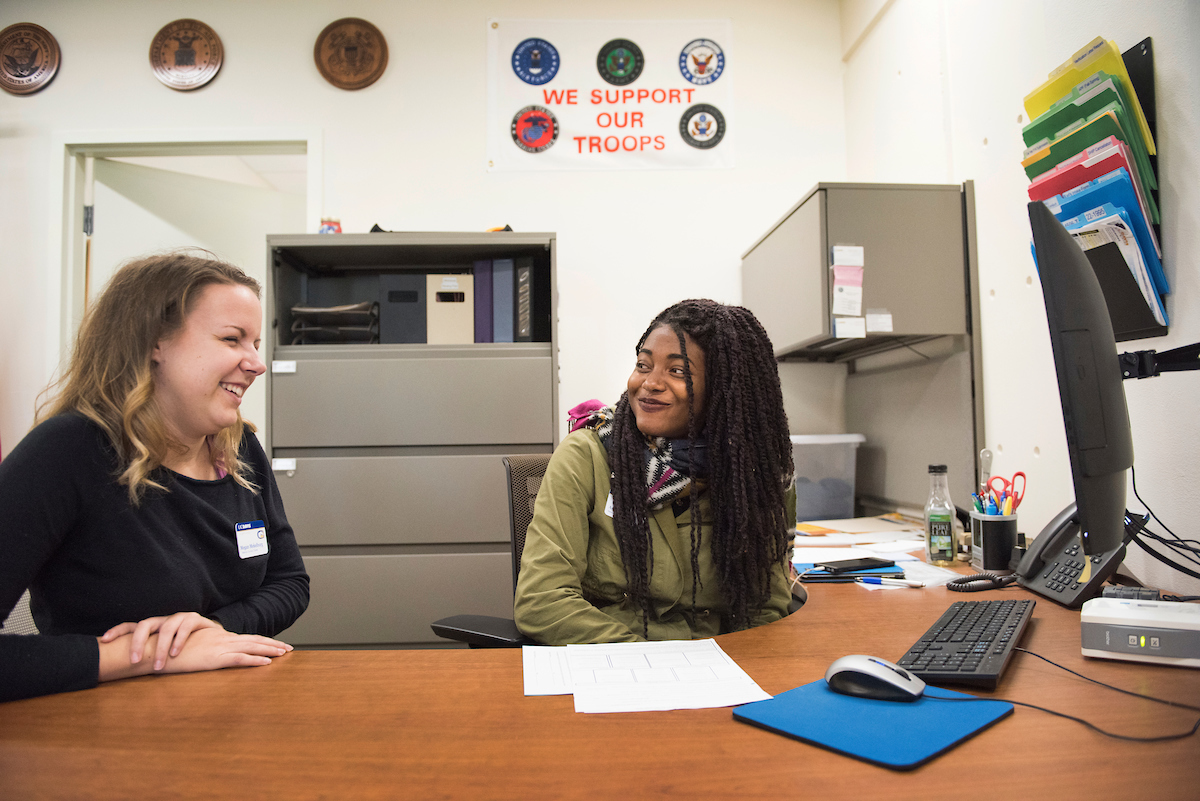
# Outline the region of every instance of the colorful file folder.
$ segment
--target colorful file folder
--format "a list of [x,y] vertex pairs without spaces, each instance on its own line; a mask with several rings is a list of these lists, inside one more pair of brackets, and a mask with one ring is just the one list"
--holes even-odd
[[1161,294],[1166,294],[1170,291],[1156,248],[1156,240],[1145,215],[1138,204],[1135,191],[1127,169],[1121,168],[1093,181],[1047,200],[1046,204],[1060,221],[1080,215],[1109,203],[1118,208],[1123,208],[1129,212],[1130,221],[1156,290]]
[[1134,280],[1145,303],[1154,317],[1157,324],[1165,326],[1169,323],[1166,311],[1150,277],[1133,230],[1130,217],[1125,209],[1115,207],[1110,203],[1063,221],[1064,228],[1072,233],[1086,252],[1110,242],[1117,245],[1121,256]]
[[1102,71],[1119,78],[1133,106],[1133,111],[1150,155],[1156,155],[1156,149],[1151,131],[1120,52],[1114,42],[1098,37],[1053,71],[1048,80],[1028,95],[1024,101],[1026,112],[1031,119],[1041,116],[1075,87],[1083,83],[1094,73]]
[[1088,118],[1085,122],[1027,156],[1022,162],[1028,177],[1032,179],[1048,171],[1067,159],[1110,136],[1127,142],[1127,136],[1118,116],[1117,103],[1112,103]]
[[1028,188],[1029,200],[1042,201],[1098,178],[1112,171],[1123,167],[1130,172],[1140,205],[1145,208],[1150,221],[1156,224],[1160,222],[1160,214],[1151,194],[1145,190],[1143,182],[1138,180],[1139,172],[1136,163],[1130,159],[1127,145],[1114,137],[1108,137],[1035,179]]
[[1022,132],[1026,145],[1033,146],[1040,142],[1047,144],[1062,136],[1074,126],[1114,104],[1116,116],[1149,189],[1157,189],[1157,181],[1150,167],[1149,156],[1139,127],[1135,122],[1127,96],[1120,84],[1106,73],[1096,73],[1083,84],[1083,88],[1077,87],[1044,114],[1031,122]]

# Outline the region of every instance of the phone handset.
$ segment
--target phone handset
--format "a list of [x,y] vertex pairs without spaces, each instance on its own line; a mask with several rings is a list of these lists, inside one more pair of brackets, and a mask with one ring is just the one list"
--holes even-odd
[[1114,573],[1123,560],[1126,550],[1124,542],[1112,551],[1090,556],[1084,553],[1076,504],[1072,502],[1044,527],[1021,560],[1016,570],[1018,583],[1067,607],[1076,608],[1088,599],[1099,594],[1104,581]]
[[1015,571],[1019,577],[1026,578],[1035,575],[1045,565],[1048,553],[1061,551],[1062,541],[1078,532],[1077,506],[1073,501],[1046,525],[1022,558]]

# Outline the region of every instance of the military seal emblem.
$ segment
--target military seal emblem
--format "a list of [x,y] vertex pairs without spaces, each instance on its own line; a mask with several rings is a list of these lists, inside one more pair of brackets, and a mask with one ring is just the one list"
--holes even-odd
[[698,104],[688,108],[680,118],[680,133],[685,142],[693,147],[701,149],[709,149],[717,146],[725,134],[726,126],[724,117],[716,107],[708,104]]
[[158,31],[150,46],[149,58],[155,77],[166,86],[179,91],[189,91],[197,89],[211,82],[220,70],[223,60],[223,49],[221,40],[214,30],[204,23],[193,19],[180,19],[168,24]]
[[523,150],[530,153],[540,153],[551,147],[557,139],[559,132],[558,120],[549,109],[534,104],[523,108],[514,115],[511,125],[511,133],[514,143]]
[[717,80],[723,72],[725,65],[725,56],[719,45],[711,40],[703,39],[696,39],[685,45],[680,54],[679,67],[684,78],[697,85],[707,85]]
[[55,75],[60,62],[61,55],[57,40],[45,29],[33,23],[19,23],[7,27],[0,31],[0,87],[11,94],[22,95],[35,93],[49,84]]
[[512,68],[517,77],[526,83],[533,85],[543,85],[552,80],[558,72],[560,62],[558,50],[548,41],[538,38],[527,38],[514,49],[512,56]]
[[319,72],[329,83],[338,88],[350,91],[364,88],[376,82],[385,71],[388,61],[388,48],[384,36],[371,22],[357,18],[342,18],[326,26],[318,36],[314,48],[314,59]]
[[641,74],[645,63],[642,51],[634,42],[624,39],[614,39],[602,46],[597,57],[597,68],[602,78],[612,85],[623,86],[634,82]]

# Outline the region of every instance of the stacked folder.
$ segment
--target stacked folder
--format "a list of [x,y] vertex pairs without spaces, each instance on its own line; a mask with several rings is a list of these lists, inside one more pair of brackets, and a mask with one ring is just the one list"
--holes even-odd
[[[1162,265],[1162,254],[1155,226],[1162,220],[1154,195],[1158,185],[1152,158],[1156,153],[1153,133],[1122,54],[1111,40],[1097,38],[1050,74],[1048,80],[1025,98],[1024,104],[1031,121],[1022,131],[1026,148],[1022,164],[1030,181],[1029,199],[1044,202],[1087,252],[1101,282],[1119,340],[1164,333],[1168,320],[1163,298],[1170,290]],[[1149,58],[1148,39],[1138,47]]]
[[293,335],[292,344],[341,343],[379,343],[379,303],[365,301],[360,303],[339,306],[321,307],[293,306],[291,310],[294,321],[290,330]]

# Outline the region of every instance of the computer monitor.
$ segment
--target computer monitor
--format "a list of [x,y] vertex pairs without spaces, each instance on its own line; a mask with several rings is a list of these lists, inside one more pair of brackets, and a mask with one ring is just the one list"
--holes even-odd
[[1066,432],[1079,524],[1085,552],[1090,555],[1114,550],[1123,543],[1126,491],[1126,470],[1133,465],[1132,438],[1112,324],[1102,290],[1086,255],[1069,233],[1042,202],[1028,204],[1040,282],[1042,286]]

